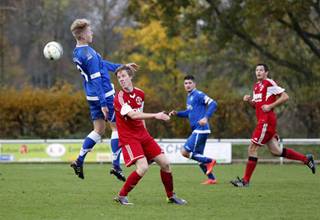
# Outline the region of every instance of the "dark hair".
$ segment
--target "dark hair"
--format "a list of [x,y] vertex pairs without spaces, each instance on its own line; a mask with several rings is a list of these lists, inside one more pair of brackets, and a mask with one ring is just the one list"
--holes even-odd
[[121,65],[123,66],[118,67],[115,72],[116,77],[117,75],[120,71],[125,71],[129,74],[128,75],[133,77],[134,75],[134,71],[127,66],[125,65]]
[[184,80],[193,80],[191,81],[195,82],[195,77],[192,75],[186,75],[184,78]]
[[262,63],[258,63],[256,66],[256,67],[259,66],[263,66],[265,71],[265,72],[269,72],[269,68],[266,64]]

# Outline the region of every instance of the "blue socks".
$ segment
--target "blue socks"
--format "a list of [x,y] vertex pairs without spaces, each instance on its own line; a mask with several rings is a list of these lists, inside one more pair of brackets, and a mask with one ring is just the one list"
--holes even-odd
[[100,141],[101,137],[97,132],[93,131],[85,138],[85,140],[84,141],[78,157],[77,160],[77,164],[78,166],[82,166],[84,162],[86,156],[89,151],[91,151],[95,144],[99,141]]
[[209,158],[204,156],[204,155],[196,153],[190,153],[190,158],[199,162],[199,163],[203,163],[204,164],[212,162],[212,159]]
[[[199,166],[205,175],[206,175],[207,169],[205,164],[200,163]],[[213,173],[209,173],[211,174],[207,175],[209,179],[215,179],[215,175],[214,177]]]

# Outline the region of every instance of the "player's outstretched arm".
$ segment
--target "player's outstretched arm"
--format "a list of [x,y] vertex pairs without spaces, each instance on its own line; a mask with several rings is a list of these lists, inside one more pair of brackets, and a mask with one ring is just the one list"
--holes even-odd
[[170,120],[170,116],[164,113],[165,112],[152,113],[148,113],[133,111],[131,111],[127,113],[127,117],[128,116],[132,119],[137,120],[154,119],[163,120],[165,121]]
[[170,116],[175,116],[177,113],[177,111],[175,110],[173,110],[169,112],[169,116],[172,117]]
[[187,110],[179,111],[172,110],[169,114],[169,116],[176,115],[177,117],[186,118],[189,116],[189,111],[190,111],[188,108]]

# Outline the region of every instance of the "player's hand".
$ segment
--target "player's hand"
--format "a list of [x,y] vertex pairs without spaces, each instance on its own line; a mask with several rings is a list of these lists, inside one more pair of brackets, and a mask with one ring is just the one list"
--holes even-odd
[[262,108],[263,112],[267,112],[271,111],[272,107],[269,105],[264,105],[260,108]]
[[244,95],[243,100],[243,101],[247,102],[251,100],[251,96],[249,95]]
[[136,63],[129,63],[124,65],[129,68],[133,71],[137,71],[139,67]]
[[106,107],[101,107],[101,110],[104,116],[104,119],[107,120],[109,111],[108,107],[104,106]]
[[163,112],[158,112],[160,113],[156,113],[155,118],[159,120],[163,120],[166,121],[170,120],[170,116],[166,114]]
[[178,113],[174,110],[173,110],[170,112],[169,113],[170,118],[172,116],[174,116]]
[[206,125],[208,123],[208,119],[206,117],[202,118],[202,119],[197,122],[202,126]]

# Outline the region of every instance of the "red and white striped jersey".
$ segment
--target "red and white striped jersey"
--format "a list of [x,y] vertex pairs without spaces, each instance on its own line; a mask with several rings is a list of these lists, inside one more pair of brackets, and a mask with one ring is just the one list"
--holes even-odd
[[266,79],[256,83],[254,86],[253,91],[253,100],[251,100],[255,103],[256,115],[258,121],[264,118],[270,114],[274,114],[273,109],[269,112],[263,112],[262,108],[260,108],[264,105],[267,105],[272,103],[276,101],[277,97],[277,95],[279,95],[285,91],[286,90],[282,88],[277,85],[276,82],[271,79]]
[[148,133],[144,125],[142,120],[134,120],[126,115],[131,111],[143,111],[144,99],[144,92],[138,88],[134,88],[132,92],[129,93],[121,90],[117,93],[114,100],[114,104],[116,116],[116,123],[118,131],[120,145],[127,143],[130,139],[134,138],[139,139],[144,135]]

